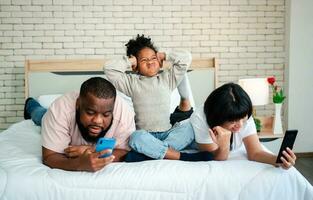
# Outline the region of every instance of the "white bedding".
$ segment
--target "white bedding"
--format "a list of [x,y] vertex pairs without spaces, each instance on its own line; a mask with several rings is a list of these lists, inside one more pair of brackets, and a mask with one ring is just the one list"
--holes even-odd
[[49,168],[41,163],[41,145],[40,128],[35,126],[30,120],[25,120],[12,126],[7,130],[0,134],[0,199],[6,200],[31,199],[39,199],[43,200],[50,199],[73,199],[77,200],[104,199],[115,200],[140,199],[147,200],[158,199],[162,200],[175,199],[188,199],[192,200],[209,199],[285,199],[295,200],[306,199],[313,199],[313,188],[303,176],[294,168],[285,170],[265,164],[247,161],[244,149],[232,153],[228,161],[194,162],[170,161],[166,160],[156,161],[147,161],[139,163],[114,163],[95,173],[83,172],[72,172]]

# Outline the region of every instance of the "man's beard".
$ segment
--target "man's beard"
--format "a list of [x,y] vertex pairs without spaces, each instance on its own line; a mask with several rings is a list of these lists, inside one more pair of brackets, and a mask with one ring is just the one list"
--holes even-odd
[[80,114],[79,110],[76,110],[76,122],[81,133],[81,135],[84,139],[86,141],[90,143],[95,143],[99,140],[97,139],[104,137],[109,129],[110,129],[111,125],[112,125],[113,119],[112,119],[110,124],[107,129],[101,131],[97,137],[93,137],[89,135],[89,132],[88,127],[84,127],[80,120]]

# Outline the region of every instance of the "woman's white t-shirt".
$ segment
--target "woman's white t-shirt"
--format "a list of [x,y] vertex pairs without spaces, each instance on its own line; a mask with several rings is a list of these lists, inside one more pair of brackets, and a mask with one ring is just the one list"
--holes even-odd
[[[213,143],[213,141],[209,133],[209,127],[207,123],[204,111],[203,105],[202,105],[191,115],[190,120],[191,123],[194,131],[195,137],[195,141],[200,144],[209,144]],[[233,139],[232,150],[239,149],[242,144],[245,137],[252,135],[257,133],[254,121],[252,117],[252,115],[246,122],[240,130],[239,132],[233,133]]]

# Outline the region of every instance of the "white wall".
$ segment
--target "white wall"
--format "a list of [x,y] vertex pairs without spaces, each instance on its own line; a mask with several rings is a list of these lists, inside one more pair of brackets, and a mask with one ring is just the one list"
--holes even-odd
[[[190,50],[194,58],[209,58],[214,56],[218,58],[220,63],[219,78],[219,84],[230,81],[236,81],[240,78],[260,76],[264,77],[273,75],[277,77],[279,85],[283,85],[284,77],[285,51],[285,0],[279,0],[156,0],[39,0],[0,0],[0,130],[4,130],[10,125],[18,121],[22,120],[24,100],[24,63],[26,59],[105,58],[115,55],[125,55],[124,44],[131,38],[138,34],[144,33],[151,36],[157,46],[163,49],[185,49]],[[273,115],[273,103],[257,109],[258,115]]]
[[290,15],[289,34],[289,44],[285,45],[288,47],[287,54],[289,54],[289,62],[286,68],[286,75],[288,86],[287,112],[288,122],[288,129],[298,129],[299,131],[295,147],[295,152],[313,152],[313,20],[313,0],[299,0],[295,1],[289,0],[290,8],[289,17]]

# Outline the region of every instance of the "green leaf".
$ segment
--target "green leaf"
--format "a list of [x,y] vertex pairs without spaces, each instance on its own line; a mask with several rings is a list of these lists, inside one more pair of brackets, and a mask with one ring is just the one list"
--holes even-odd
[[261,127],[261,123],[260,119],[254,118],[254,121],[256,126],[257,132],[260,132],[262,125]]

